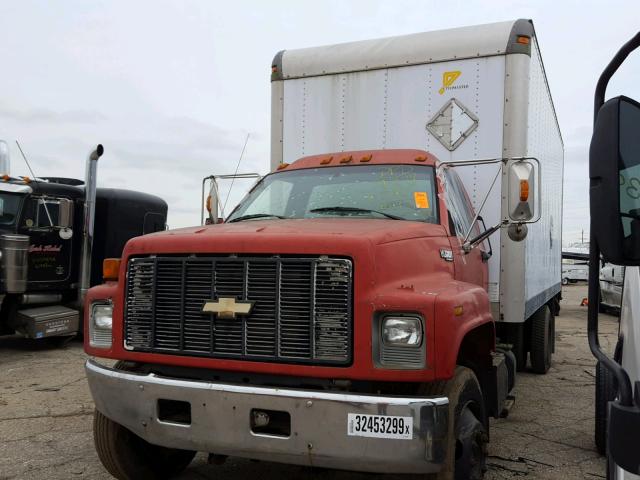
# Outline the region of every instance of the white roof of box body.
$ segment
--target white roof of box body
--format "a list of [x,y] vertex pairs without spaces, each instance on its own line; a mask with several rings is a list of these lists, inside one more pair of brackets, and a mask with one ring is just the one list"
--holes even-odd
[[530,45],[521,44],[516,41],[518,36],[534,37],[534,30],[531,20],[520,20],[511,21],[413,34],[325,46],[281,51],[275,57],[273,62],[274,72],[272,80],[289,79],[420,64],[467,58],[480,57],[512,53],[530,53]]

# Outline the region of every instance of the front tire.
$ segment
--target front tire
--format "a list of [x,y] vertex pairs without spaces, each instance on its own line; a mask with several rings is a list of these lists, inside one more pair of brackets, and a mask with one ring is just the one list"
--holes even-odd
[[563,278],[562,281],[562,285],[566,285],[565,286],[569,284],[570,283],[568,278]]
[[488,425],[482,393],[477,379],[472,370],[460,366],[456,368],[454,378],[446,382],[436,382],[426,385],[422,393],[429,395],[443,395],[449,397],[449,433],[447,443],[446,461],[442,471],[435,476],[428,477],[437,480],[482,480],[487,469],[486,463],[487,457],[488,431]]
[[95,447],[99,458],[105,468],[111,475],[120,480],[162,480],[172,478],[184,471],[191,462],[197,452],[162,447],[148,443],[119,424],[109,419],[100,412],[95,409],[93,427]]

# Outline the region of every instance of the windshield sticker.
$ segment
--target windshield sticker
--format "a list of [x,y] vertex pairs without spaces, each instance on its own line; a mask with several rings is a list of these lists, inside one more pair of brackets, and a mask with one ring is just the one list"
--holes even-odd
[[429,207],[429,200],[427,192],[414,192],[414,196],[415,204],[416,208],[421,209],[428,209]]

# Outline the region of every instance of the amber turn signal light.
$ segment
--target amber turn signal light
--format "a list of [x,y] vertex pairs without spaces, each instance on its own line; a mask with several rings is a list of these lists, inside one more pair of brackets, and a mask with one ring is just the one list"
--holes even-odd
[[117,281],[119,276],[119,272],[121,261],[121,259],[117,258],[107,258],[103,260],[103,280],[108,281]]
[[526,36],[518,36],[516,42],[520,44],[527,45],[530,43],[530,38]]
[[529,196],[529,184],[528,180],[520,180],[520,200],[521,202],[525,202],[528,200]]

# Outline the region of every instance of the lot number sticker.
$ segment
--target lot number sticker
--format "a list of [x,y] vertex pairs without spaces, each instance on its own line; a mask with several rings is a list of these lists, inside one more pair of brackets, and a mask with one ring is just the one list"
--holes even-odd
[[378,415],[356,414],[348,413],[348,436],[357,436],[377,438],[400,439],[407,439],[409,440],[413,438],[413,418],[409,417]]

